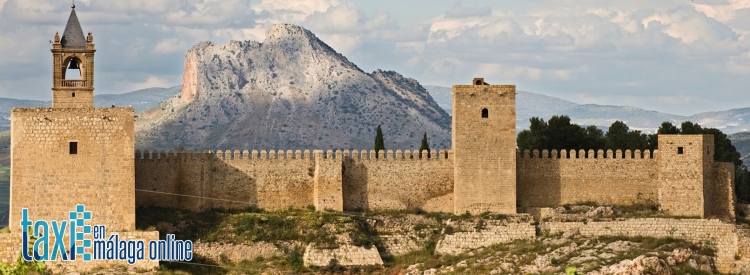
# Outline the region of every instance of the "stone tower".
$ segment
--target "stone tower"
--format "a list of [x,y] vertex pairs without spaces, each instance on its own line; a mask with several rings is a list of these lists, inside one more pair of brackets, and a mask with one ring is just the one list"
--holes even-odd
[[[12,232],[19,232],[20,213],[23,208],[29,208],[29,219],[66,220],[68,212],[75,210],[76,204],[84,204],[87,210],[93,213],[92,225],[106,225],[108,231],[125,230],[131,231],[135,229],[134,126],[134,108],[93,108],[94,46],[91,32],[85,39],[73,6],[62,39],[56,33],[51,51],[53,55],[53,108],[14,108],[11,112],[11,148],[10,227]],[[80,79],[69,80],[71,68],[80,68]]]
[[[85,38],[75,11],[75,5],[73,5],[66,27],[63,34],[62,38],[56,33],[54,39],[54,43],[51,50],[53,57],[53,107],[58,108],[74,107],[72,108],[93,107],[94,75],[94,56],[95,50],[92,33],[89,32]],[[74,69],[79,68],[79,75],[74,71],[68,72],[69,69]]]
[[658,140],[659,189],[658,198],[660,209],[665,211],[672,215],[683,216],[705,217],[707,210],[705,206],[706,198],[706,192],[711,189],[712,181],[711,182],[714,151],[714,135],[659,135]]
[[488,211],[494,213],[511,214],[516,213],[516,146],[515,129],[516,125],[515,98],[516,94],[514,85],[489,85],[481,78],[475,78],[470,85],[455,85],[452,89],[452,138],[454,157],[454,214],[461,214],[468,212],[475,214]]

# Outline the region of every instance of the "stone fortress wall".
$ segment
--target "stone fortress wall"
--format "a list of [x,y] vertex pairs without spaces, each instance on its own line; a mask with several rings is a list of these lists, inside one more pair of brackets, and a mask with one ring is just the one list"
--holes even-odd
[[[410,151],[385,151],[376,158],[373,151],[309,151],[228,151],[184,152],[180,153],[157,151],[136,152],[136,202],[138,206],[161,206],[197,210],[203,210],[215,207],[238,208],[253,206],[271,210],[284,209],[290,207],[303,208],[311,204],[320,210],[327,209],[339,211],[422,209],[426,211],[454,212],[454,152],[449,150],[432,151],[429,159],[426,152]],[[670,208],[667,203],[661,206],[675,215],[733,219],[735,199],[733,186],[734,170],[731,163],[709,163],[708,178],[697,187],[694,181],[663,182],[661,178],[681,173],[659,164],[670,162],[661,160],[662,153],[655,151],[570,150],[533,152],[516,153],[517,176],[516,184],[517,202],[519,207],[548,207],[586,202],[619,205],[646,202],[662,203],[673,198],[663,188],[669,188],[675,194],[683,194],[678,188],[705,191],[705,200],[679,202],[684,208]],[[682,136],[696,143],[708,136]],[[684,211],[691,206],[693,211]],[[689,148],[683,148],[686,155]]]
[[[376,158],[374,152],[358,151],[301,151],[234,151],[180,152],[135,151],[136,202],[138,206],[158,206],[196,210],[215,208],[242,208],[254,206],[270,210],[285,209],[289,207],[302,208],[312,205],[321,210],[349,211],[371,209],[396,209],[419,208],[429,211],[453,212],[453,164],[450,151],[432,151],[429,159],[426,153],[420,159],[417,151],[386,151]],[[393,173],[398,170],[405,173]]]
[[456,214],[489,212],[512,214],[517,212],[516,207],[545,207],[586,202],[607,204],[656,203],[672,215],[733,220],[735,200],[732,163],[713,162],[714,141],[712,135],[660,135],[659,146],[663,151],[577,150],[518,152],[515,148],[515,85],[489,85],[481,78],[475,78],[470,85],[453,86],[453,151],[432,151],[429,158],[425,152],[405,150],[381,152],[376,156],[374,151],[286,151],[233,151],[175,152],[137,151],[135,158],[136,202],[138,206],[161,206],[199,210],[217,207],[236,208],[255,206],[269,210],[313,206],[320,211],[326,209],[341,211],[419,208],[428,211],[452,212]]
[[375,151],[315,151],[314,156],[308,151],[214,151],[180,153],[148,151],[136,153],[136,204],[140,206],[154,205],[199,210],[217,207],[241,208],[251,205],[271,210],[312,205],[319,210],[327,209],[341,211],[419,208],[428,211],[452,212],[456,214],[490,212],[506,214],[517,213],[516,207],[545,207],[586,202],[606,204],[656,203],[672,215],[733,220],[735,202],[732,163],[713,162],[713,135],[660,135],[659,147],[663,151],[577,150],[518,152],[515,148],[515,85],[489,85],[481,78],[475,78],[470,85],[453,86],[453,151],[432,151],[429,159],[425,151],[386,151],[375,157]]
[[[63,218],[81,202],[94,214],[91,224],[106,224],[110,232],[120,231],[131,237],[158,238],[158,232],[135,232],[135,206],[162,206],[195,210],[215,208],[242,208],[253,206],[271,210],[312,206],[318,210],[349,211],[355,210],[420,208],[429,211],[452,212],[456,214],[490,212],[514,215],[517,206],[539,207],[587,201],[618,204],[654,200],[672,215],[711,217],[734,220],[734,170],[732,164],[713,162],[713,135],[659,135],[659,147],[663,151],[647,156],[616,153],[562,154],[543,152],[542,156],[517,153],[515,147],[515,85],[491,85],[476,77],[471,84],[453,86],[452,151],[416,152],[412,151],[381,152],[376,156],[374,151],[247,151],[163,152],[134,150],[134,113],[132,108],[93,108],[94,48],[92,33],[84,37],[73,4],[63,37],[55,35],[51,51],[53,58],[53,108],[16,108],[11,111],[11,155],[10,234],[0,234],[0,262],[11,262],[18,243],[21,208],[28,208],[32,220],[54,220]],[[466,238],[472,246],[483,239],[501,241],[524,237],[532,233],[528,225],[521,235],[461,236],[442,242],[460,248]],[[79,68],[83,78],[79,80],[65,79],[67,68]],[[69,265],[90,269],[93,265],[74,262],[60,264],[58,271]],[[159,262],[143,262],[142,267],[155,267]],[[359,256],[373,254],[364,250]]]
[[519,151],[517,162],[518,184],[517,182],[518,204],[522,207],[552,207],[560,205],[587,202],[594,202],[620,205],[641,202],[658,201],[658,151],[654,151],[654,158],[649,150],[643,152],[626,150],[624,156],[621,150],[611,151],[595,150],[561,150],[543,151],[534,150],[529,155],[529,150],[525,150],[522,155]]

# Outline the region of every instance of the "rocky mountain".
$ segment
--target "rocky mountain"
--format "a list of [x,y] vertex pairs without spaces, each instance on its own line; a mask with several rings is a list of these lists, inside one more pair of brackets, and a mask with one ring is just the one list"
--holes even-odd
[[[655,132],[664,120],[678,125],[685,121],[689,121],[700,124],[701,126],[720,129],[725,133],[730,134],[745,131],[750,131],[750,108],[745,108],[714,112],[701,113],[689,116],[683,116],[642,109],[630,106],[620,106],[589,104],[578,104],[558,98],[529,92],[518,91],[516,102],[517,106],[517,131],[529,128],[529,118],[536,116],[547,119],[554,115],[567,115],[571,117],[572,122],[582,125],[593,125],[605,128],[609,126],[616,120],[624,121],[630,128],[647,132]],[[451,88],[438,86],[425,86],[436,100],[439,106],[450,112],[451,104]]]
[[232,41],[224,45],[217,45],[211,42],[200,42],[188,51],[184,65],[183,85],[180,94],[140,114],[136,124],[136,148],[151,149],[173,148],[179,144],[189,149],[372,149],[376,126],[382,126],[387,149],[418,149],[423,132],[427,132],[432,149],[450,148],[450,117],[417,81],[389,71],[364,72],[354,64],[320,40],[311,32],[301,27],[288,24],[278,24],[268,28],[264,43],[253,41]]
[[[96,107],[108,107],[112,105],[121,106],[133,106],[137,113],[152,107],[161,102],[179,93],[181,86],[166,88],[149,88],[121,94],[98,94],[94,96],[94,103]],[[0,117],[5,118],[0,121],[0,131],[5,131],[10,129],[10,112],[12,108],[35,107],[51,107],[52,101],[26,100],[6,98],[0,98]]]

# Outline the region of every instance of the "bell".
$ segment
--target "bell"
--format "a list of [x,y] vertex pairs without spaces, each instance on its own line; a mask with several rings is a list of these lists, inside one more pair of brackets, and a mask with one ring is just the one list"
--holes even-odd
[[74,59],[73,58],[70,62],[68,69],[79,69],[79,67],[78,62]]

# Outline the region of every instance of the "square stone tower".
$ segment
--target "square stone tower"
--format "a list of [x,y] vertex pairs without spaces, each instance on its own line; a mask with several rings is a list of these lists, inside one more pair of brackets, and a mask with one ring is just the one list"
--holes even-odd
[[515,133],[516,123],[515,100],[516,93],[514,85],[489,85],[481,78],[475,78],[470,85],[455,85],[452,89],[452,140],[454,156],[454,214],[462,214],[466,212],[476,214],[488,211],[493,213],[512,214],[516,213],[516,137]]
[[[134,108],[93,108],[94,47],[92,34],[84,37],[73,6],[63,37],[56,36],[51,50],[53,57],[53,108],[16,108],[11,111],[11,173],[9,226],[12,232],[19,232],[22,208],[29,208],[29,219],[65,220],[77,204],[85,204],[86,210],[93,213],[92,225],[104,224],[108,231],[126,230],[131,231],[135,229],[134,162]],[[80,79],[71,80],[65,79],[76,69],[80,70]]]
[[706,186],[710,184],[714,153],[714,135],[659,135],[658,140],[659,189],[658,194],[658,199],[661,209],[672,215],[685,216],[705,217]]

